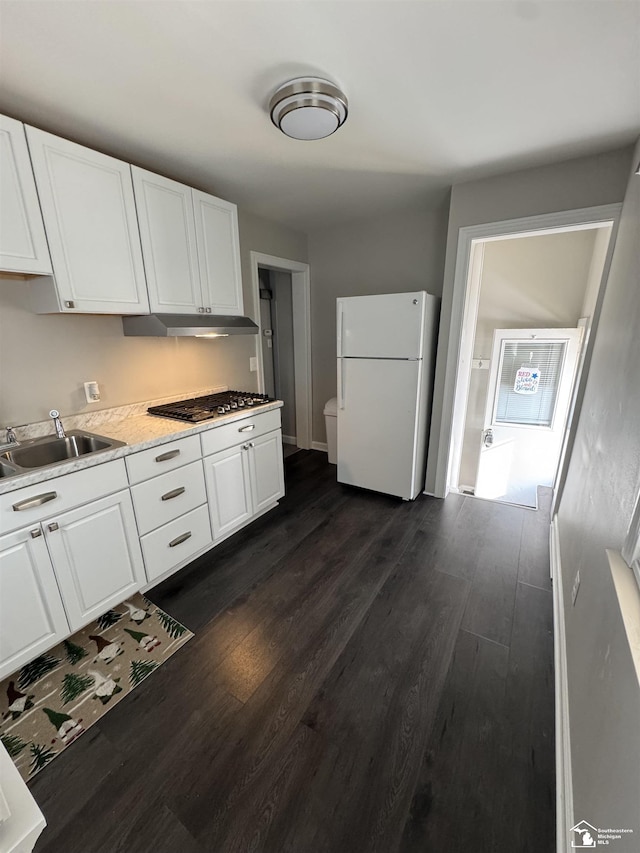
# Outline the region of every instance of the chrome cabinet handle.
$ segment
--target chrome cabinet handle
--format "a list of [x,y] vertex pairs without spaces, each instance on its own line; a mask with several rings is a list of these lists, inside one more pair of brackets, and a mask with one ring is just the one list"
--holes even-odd
[[248,446],[251,448],[255,447],[255,443],[253,442],[249,442]]
[[31,538],[35,539],[42,536],[42,532],[41,528],[36,528],[30,531]]
[[206,307],[205,312],[206,313],[211,313],[212,311],[211,307]]
[[242,445],[242,450],[247,450],[249,448],[249,444],[247,443]]
[[179,487],[168,492],[161,496],[161,501],[167,501],[179,496],[185,492],[185,487]]
[[251,431],[255,429],[255,424],[249,424],[249,425],[242,427],[237,430],[240,432],[246,432]]
[[488,448],[492,446],[494,441],[494,437],[492,429],[488,428],[490,429],[485,430],[483,437],[483,442],[484,446]]
[[169,460],[176,457],[181,453],[180,449],[175,449],[161,454],[155,458],[155,462],[161,462]]
[[177,537],[169,543],[169,547],[171,548],[183,543],[187,540],[192,536],[192,532],[189,531]]
[[13,511],[21,511],[37,507],[42,505],[57,498],[58,496],[57,492],[53,491],[22,500],[12,506]]
[[54,522],[47,525],[48,529],[50,532],[54,532],[58,530],[60,528],[59,527],[58,523]]

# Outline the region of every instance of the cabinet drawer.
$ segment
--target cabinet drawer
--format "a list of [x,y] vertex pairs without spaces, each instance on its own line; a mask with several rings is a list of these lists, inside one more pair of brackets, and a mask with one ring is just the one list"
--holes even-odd
[[211,530],[207,505],[204,505],[140,538],[148,579],[152,580],[162,576],[176,566],[180,565],[205,548],[212,542]]
[[30,486],[0,495],[0,532],[6,533],[60,514],[62,512],[106,495],[128,488],[124,459],[118,459],[113,461],[45,481],[36,485]]
[[256,414],[210,430],[201,434],[203,457],[221,451],[250,440],[273,430],[279,429],[281,424],[280,408],[266,412]]
[[130,484],[135,484],[193,462],[201,457],[199,437],[194,435],[163,444],[131,455],[126,458],[126,464]]
[[206,492],[202,464],[199,460],[188,465],[136,485],[131,489],[139,533],[143,535],[180,516],[206,502]]

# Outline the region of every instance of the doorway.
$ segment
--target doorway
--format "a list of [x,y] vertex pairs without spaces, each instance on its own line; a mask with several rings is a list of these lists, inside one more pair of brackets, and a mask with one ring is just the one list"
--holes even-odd
[[556,487],[584,361],[585,347],[597,314],[598,300],[610,244],[612,222],[518,234],[502,234],[472,242],[463,341],[467,348],[468,368],[461,362],[458,380],[465,383],[464,407],[458,407],[459,442],[451,457],[450,489],[468,495],[536,508],[538,487]]
[[311,449],[311,400],[310,280],[309,265],[256,252],[250,252],[254,298],[254,316],[259,327],[256,345],[259,390],[284,402],[282,413],[283,450],[285,457],[299,449]]
[[282,400],[284,405],[281,411],[283,451],[285,459],[298,450],[297,439],[295,393],[295,367],[293,341],[293,318],[291,273],[272,270],[265,267],[259,267],[260,322],[262,354],[264,378],[264,391],[271,397]]

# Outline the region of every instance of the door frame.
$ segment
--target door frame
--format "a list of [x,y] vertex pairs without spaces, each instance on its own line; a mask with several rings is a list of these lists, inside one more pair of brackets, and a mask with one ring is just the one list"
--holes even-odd
[[250,257],[254,317],[259,329],[256,338],[256,350],[259,393],[264,393],[264,365],[262,347],[262,329],[259,300],[260,296],[259,268],[290,273],[292,282],[293,336],[294,356],[294,379],[296,402],[296,445],[302,449],[311,449],[312,400],[311,343],[310,306],[310,268],[308,264],[281,258],[251,250]]
[[450,324],[447,348],[440,428],[432,434],[431,450],[436,450],[434,496],[444,498],[448,494],[459,475],[469,385],[472,366],[473,346],[479,301],[483,245],[490,241],[611,226],[612,230],[581,374],[578,379],[574,409],[568,427],[565,451],[562,458],[562,469],[556,479],[553,499],[556,503],[563,486],[574,440],[577,420],[584,393],[604,292],[604,285],[608,277],[622,204],[616,203],[462,227],[458,234]]

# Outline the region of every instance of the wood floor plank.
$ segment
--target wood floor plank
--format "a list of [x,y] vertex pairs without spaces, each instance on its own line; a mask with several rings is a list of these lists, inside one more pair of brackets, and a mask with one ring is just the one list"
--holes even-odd
[[538,510],[526,512],[524,518],[521,549],[519,557],[518,576],[519,581],[551,591],[550,566],[550,518],[549,514],[550,504],[550,490],[538,489],[539,505]]
[[[543,493],[540,514],[458,495],[407,502],[337,484],[335,468],[317,451],[300,451],[285,461],[287,494],[280,506],[150,592],[150,598],[193,629],[197,635],[30,783],[50,824],[35,849],[37,853],[369,853],[537,852],[553,848],[553,695],[550,591],[539,587],[548,496]],[[510,645],[502,645],[459,629],[464,624]]]
[[504,773],[509,761],[503,735],[505,688],[508,665],[508,649],[461,630],[458,636],[449,674],[432,731],[426,746],[423,763],[399,849],[401,853],[416,853],[420,851],[446,851],[450,853],[467,853],[472,850],[511,853],[520,849],[514,842],[511,826],[511,815],[503,813],[499,795],[504,783]]
[[538,848],[526,838],[527,828],[536,823],[540,849],[555,849],[554,716],[553,632],[552,597],[550,592],[520,583],[517,588],[516,603],[506,685],[505,738],[508,744],[509,762],[505,785],[506,807],[511,813],[518,814],[520,821],[516,840],[524,851],[534,851]]
[[333,584],[319,607],[309,617],[297,636],[291,638],[286,653],[248,701],[238,718],[239,738],[229,745],[214,769],[222,783],[216,792],[216,808],[203,810],[193,803],[175,802],[176,812],[196,837],[214,839],[222,850],[227,833],[234,834],[233,824],[242,818],[242,805],[251,802],[260,786],[269,784],[271,771],[319,684],[326,676],[365,614],[395,564],[391,555],[401,556],[413,527],[407,529],[405,536],[397,536],[402,525],[387,533],[388,524],[376,527],[370,535],[371,540],[352,563],[345,568],[341,581]]
[[[418,532],[395,570],[380,591],[366,619],[353,636],[302,718],[326,744],[309,780],[299,788],[298,796],[305,801],[305,820],[291,826],[282,850],[312,849],[318,851],[348,850],[393,851],[399,839],[399,828],[412,796],[424,740],[431,724],[464,607],[468,584],[463,580],[434,571],[429,565],[424,532]],[[304,811],[296,805],[294,812]]]

